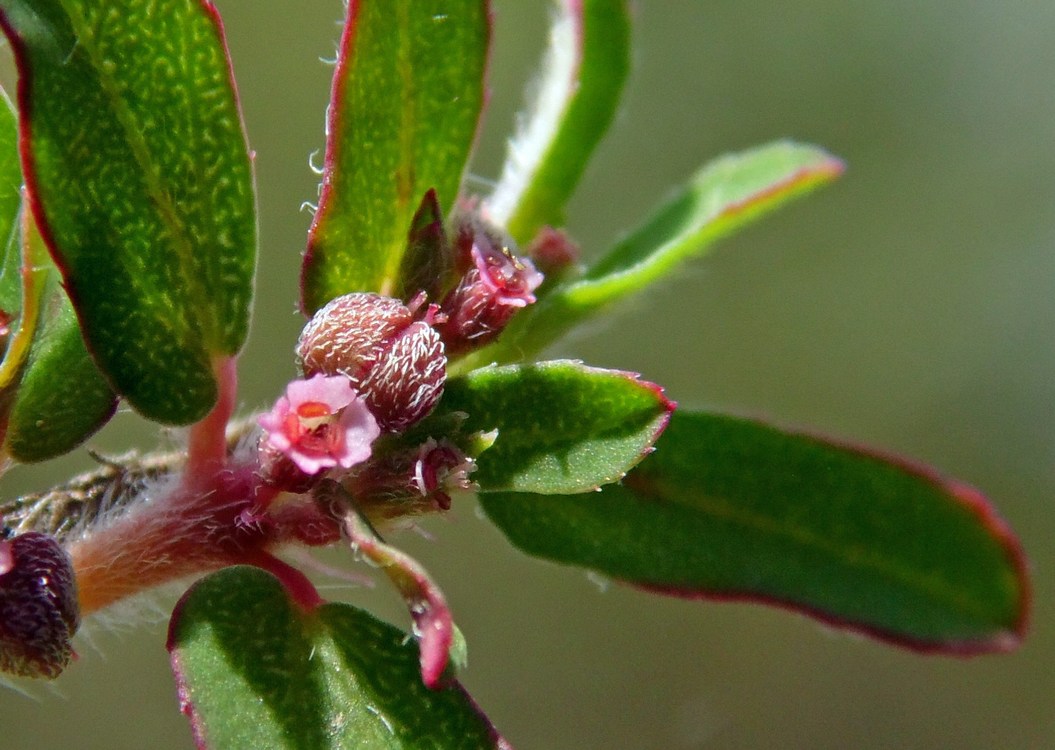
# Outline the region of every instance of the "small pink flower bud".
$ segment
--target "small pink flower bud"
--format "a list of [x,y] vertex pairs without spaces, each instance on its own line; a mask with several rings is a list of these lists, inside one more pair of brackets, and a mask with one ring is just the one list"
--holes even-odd
[[577,243],[569,237],[567,233],[562,230],[544,226],[537,234],[527,248],[527,254],[534,262],[539,271],[550,281],[565,274],[568,270],[574,268],[578,262],[580,253]]
[[69,557],[54,538],[45,534],[30,532],[8,539],[0,539],[0,671],[22,676],[53,678],[58,676],[68,664],[73,655],[71,640],[80,623],[75,577]]
[[420,448],[414,464],[413,485],[423,497],[431,497],[440,509],[447,510],[451,505],[450,491],[467,491],[475,487],[468,476],[476,469],[475,462],[469,458],[457,447],[445,440],[438,442],[430,438]]
[[463,252],[464,273],[456,287],[447,294],[440,306],[443,319],[435,325],[444,342],[448,356],[454,356],[484,345],[495,339],[519,309],[535,302],[534,290],[540,285],[543,279],[530,260],[518,256],[504,243],[469,218],[460,229],[457,241]]
[[398,300],[370,293],[352,293],[334,299],[316,313],[303,330],[296,349],[305,374],[345,375],[365,401],[384,432],[401,432],[430,413],[442,395],[446,374],[446,357],[443,342],[432,325],[436,314],[435,306],[428,306],[423,317],[417,314],[425,299],[421,295],[407,306]]

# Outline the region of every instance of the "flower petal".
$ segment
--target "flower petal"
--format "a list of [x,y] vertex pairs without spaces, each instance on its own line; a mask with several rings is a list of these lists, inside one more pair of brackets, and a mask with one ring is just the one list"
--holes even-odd
[[332,376],[317,374],[308,379],[291,381],[287,387],[286,392],[291,408],[295,410],[302,404],[308,402],[317,402],[326,405],[334,415],[356,399],[357,395],[348,378],[342,375]]
[[372,451],[371,447],[373,442],[380,434],[380,427],[362,399],[356,398],[341,412],[340,421],[334,428],[344,430],[343,449],[341,455],[337,456],[337,461],[342,467],[347,468],[362,462],[369,458]]

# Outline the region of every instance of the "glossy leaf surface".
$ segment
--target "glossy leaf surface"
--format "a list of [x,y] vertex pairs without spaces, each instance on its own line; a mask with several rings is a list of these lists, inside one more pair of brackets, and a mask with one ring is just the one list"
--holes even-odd
[[483,81],[490,30],[486,0],[362,0],[350,3],[332,90],[322,191],[302,272],[302,306],[309,315],[336,296],[357,290],[394,294],[400,285],[398,277],[412,219],[426,192],[434,188],[440,208],[447,213],[453,209],[483,104]]
[[483,368],[448,382],[441,408],[468,414],[465,431],[498,431],[497,439],[478,459],[478,470],[471,476],[483,491],[509,490],[544,493],[584,493],[620,478],[647,453],[666,424],[673,405],[658,386],[638,379],[631,373],[593,368],[572,361],[554,361],[528,365]]
[[519,494],[481,495],[486,513],[518,547],[534,555],[594,569],[612,577],[673,595],[753,598],[802,610],[833,624],[859,630],[918,649],[969,653],[1014,647],[1024,630],[1030,592],[1018,543],[976,490],[938,478],[927,470],[858,449],[835,445],[807,435],[785,433],[759,422],[724,416],[677,412],[654,453],[619,485],[606,486],[601,493],[560,497]]
[[564,226],[564,205],[571,196],[593,152],[614,117],[622,89],[630,67],[630,23],[626,0],[563,0],[550,32],[550,46],[537,89],[536,100],[525,114],[517,135],[511,143],[501,178],[488,205],[492,218],[522,244],[530,241],[542,226]]
[[256,231],[252,173],[219,21],[213,6],[203,0],[146,4],[129,0],[100,3],[81,0],[0,1],[0,19],[15,51],[20,74],[19,97],[25,140],[23,160],[35,213],[67,285],[95,359],[119,391],[145,416],[167,423],[188,423],[201,417],[216,400],[212,359],[237,352],[246,336],[255,255]]
[[405,750],[424,748],[507,748],[458,683],[434,691],[423,686],[419,672],[417,647],[402,632],[347,604],[326,604],[308,613],[294,606],[277,579],[255,568],[235,567],[212,575],[195,584],[177,607],[170,626],[169,647],[184,712],[189,716],[198,746],[212,750],[267,748],[272,750],[362,748]]

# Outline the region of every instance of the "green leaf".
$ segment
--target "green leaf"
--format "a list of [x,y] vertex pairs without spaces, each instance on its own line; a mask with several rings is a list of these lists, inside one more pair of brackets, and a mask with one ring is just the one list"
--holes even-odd
[[0,265],[0,310],[8,321],[17,315],[21,299],[21,280],[19,272],[21,265],[21,245],[19,241],[19,216],[22,204],[21,192],[22,178],[19,160],[17,124],[14,110],[4,90],[0,87],[0,245],[3,255]]
[[554,497],[521,494],[489,495],[480,498],[488,515],[517,546],[532,555],[581,566],[664,593],[686,596],[749,597],[802,610],[826,621],[919,649],[967,653],[1013,648],[1024,632],[1029,596],[1023,558],[1017,541],[977,491],[904,462],[801,434],[788,434],[757,422],[725,416],[677,412],[653,455],[618,484],[597,494]]
[[468,359],[465,367],[491,361],[504,362],[534,354],[579,323],[606,310],[610,305],[661,279],[688,258],[700,256],[717,240],[787,201],[837,177],[842,171],[842,163],[817,147],[780,142],[738,154],[728,155],[704,167],[685,187],[675,194],[646,223],[617,244],[579,279],[557,288],[515,318],[496,345],[484,349]]
[[490,216],[520,243],[528,243],[542,226],[564,226],[564,207],[580,179],[593,152],[612,121],[630,66],[630,24],[626,0],[564,0],[551,28],[550,46],[532,110],[511,144],[499,183],[488,203]]
[[212,361],[238,352],[247,332],[256,240],[253,177],[220,24],[213,5],[200,1],[154,4],[123,0],[101,3],[84,0],[0,0],[0,11],[18,63],[24,135],[28,137],[27,178],[35,213],[65,280],[93,354],[115,387],[145,416],[166,423],[190,423],[205,414],[216,399]]
[[550,494],[586,492],[618,479],[646,455],[666,424],[674,404],[667,400],[658,386],[638,379],[633,373],[591,368],[572,361],[556,361],[527,365],[482,368],[463,377],[448,380],[442,404],[442,412],[457,411],[468,415],[464,428],[465,432],[498,430],[496,442],[478,457],[478,468],[472,477],[483,491],[509,490]]
[[27,262],[33,266],[47,266],[41,283],[45,300],[33,333],[27,361],[18,363],[20,376],[3,399],[8,422],[3,440],[5,453],[22,462],[46,460],[72,450],[105,423],[116,409],[117,398],[92,361],[84,345],[76,316],[64,291],[58,283],[58,272],[47,260],[40,236],[31,220],[21,215],[21,175],[17,147],[17,129],[13,111],[5,96],[0,106],[0,237],[7,239],[3,262],[0,268],[0,309],[13,316],[21,311],[22,247],[24,238],[32,244]]
[[486,0],[364,0],[350,3],[332,90],[322,192],[302,270],[302,306],[308,315],[339,295],[356,291],[395,292],[412,218],[427,190],[434,187],[439,205],[448,213],[454,206],[483,103],[483,83],[490,30]]
[[782,141],[741,153],[724,156],[702,168],[684,189],[673,196],[642,226],[620,242],[590,268],[571,297],[577,299],[604,300],[615,299],[652,283],[687,258],[700,255],[714,241],[785,202],[839,176],[843,169],[842,163],[823,150],[813,146]]
[[[5,244],[0,273],[0,323],[5,329],[6,349],[0,369],[0,435],[4,455],[22,461],[40,461],[70,451],[106,422],[116,409],[117,398],[98,371],[85,348],[76,317],[48,256],[32,218],[22,210],[22,180],[17,143],[17,125],[14,112],[4,92],[0,89],[0,236]],[[23,294],[30,302],[23,307]]]
[[59,285],[54,282],[49,293],[50,299],[31,349],[26,367],[15,394],[4,447],[12,457],[21,462],[43,461],[70,452],[107,422],[117,408],[117,398],[87,352],[73,308]]
[[265,748],[269,750],[371,748],[400,749],[435,748],[508,748],[457,682],[438,690],[425,689],[419,673],[417,649],[404,633],[347,604],[326,604],[308,613],[294,606],[277,580],[256,568],[236,567],[216,573],[195,584],[178,605],[170,626],[169,648],[183,706],[200,747],[215,750]]

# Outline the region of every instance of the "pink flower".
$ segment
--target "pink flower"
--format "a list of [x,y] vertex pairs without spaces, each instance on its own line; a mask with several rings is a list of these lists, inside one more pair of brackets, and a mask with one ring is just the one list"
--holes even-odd
[[316,375],[308,379],[291,381],[287,387],[285,396],[279,398],[270,412],[259,417],[257,422],[267,433],[267,445],[290,458],[305,474],[314,475],[336,466],[348,468],[364,461],[371,456],[371,445],[380,433],[378,424],[364,402],[356,393],[347,377]]
[[543,280],[543,275],[538,272],[530,260],[513,255],[507,248],[494,245],[483,236],[478,236],[472,245],[470,253],[474,265],[479,274],[479,280],[490,293],[494,304],[515,307],[524,307],[537,301],[533,293]]
[[457,284],[444,298],[440,307],[442,317],[435,326],[443,341],[448,357],[457,356],[488,343],[498,336],[517,311],[536,301],[534,292],[543,281],[543,276],[529,259],[518,256],[503,242],[469,220],[459,231],[458,241],[462,254],[460,261],[463,275]]
[[430,437],[419,449],[414,465],[412,484],[423,497],[434,499],[438,508],[446,511],[452,506],[449,491],[466,491],[473,488],[473,484],[468,475],[476,469],[475,462],[469,458],[457,447],[445,440],[438,442]]

